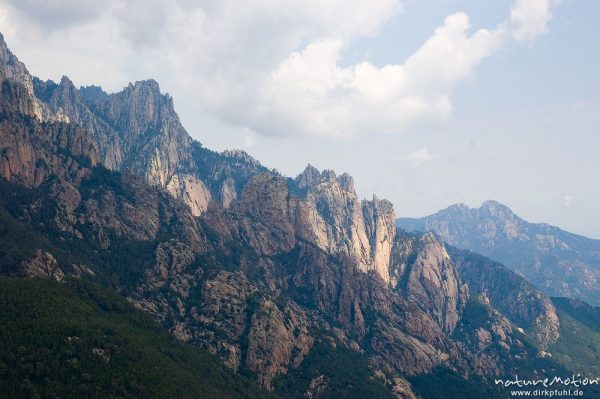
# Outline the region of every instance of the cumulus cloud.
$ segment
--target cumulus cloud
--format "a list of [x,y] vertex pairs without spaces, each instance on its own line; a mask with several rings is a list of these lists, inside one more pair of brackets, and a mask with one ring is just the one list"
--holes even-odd
[[46,1],[28,0],[3,0],[4,6],[12,8],[17,11],[36,26],[46,31],[52,31],[58,29],[65,28],[84,23],[97,18],[101,13],[103,9],[102,2],[74,0],[50,0]]
[[273,0],[222,1],[164,0],[85,2],[70,0],[52,0],[36,8],[33,0],[0,0],[0,20],[5,21],[1,29],[12,34],[11,38],[23,44],[23,60],[57,78],[65,71],[76,83],[89,84],[99,80],[111,90],[123,87],[128,79],[155,78],[174,95],[176,101],[192,102],[200,112],[263,135],[303,135],[345,137],[383,132],[396,134],[421,121],[442,120],[450,114],[452,89],[457,83],[471,75],[478,63],[512,38],[519,40],[531,39],[545,30],[553,3],[549,0],[516,0],[506,21],[497,26],[472,32],[468,16],[462,12],[449,15],[416,52],[403,63],[377,66],[367,60],[351,65],[341,65],[343,53],[357,37],[376,36],[389,20],[403,10],[400,0],[314,0],[281,2]]
[[268,76],[263,85],[259,104],[269,111],[264,115],[252,111],[258,124],[263,116],[269,121],[262,126],[262,132],[285,132],[287,124],[303,126],[303,130],[309,134],[337,136],[343,137],[371,132],[396,132],[420,119],[442,118],[448,115],[451,109],[449,92],[453,84],[467,76],[475,65],[499,44],[501,37],[498,31],[480,30],[471,35],[466,34],[470,24],[467,16],[463,12],[447,16],[444,22],[415,54],[402,65],[389,65],[379,68],[368,62],[364,62],[348,67],[341,67],[339,62],[344,41],[337,39],[322,40],[310,44],[300,52],[294,52],[288,57]]
[[423,148],[408,154],[403,158],[410,163],[413,167],[417,167],[423,165],[421,164],[432,162],[437,158],[431,154],[427,147],[423,147]]
[[551,8],[558,4],[558,0],[553,1],[545,0],[517,0],[511,9],[509,22],[512,26],[512,33],[515,39],[520,41],[534,38],[540,34],[545,33],[547,24],[551,17]]
[[562,199],[563,205],[566,208],[570,208],[575,200],[575,197],[571,195],[567,194],[565,194]]

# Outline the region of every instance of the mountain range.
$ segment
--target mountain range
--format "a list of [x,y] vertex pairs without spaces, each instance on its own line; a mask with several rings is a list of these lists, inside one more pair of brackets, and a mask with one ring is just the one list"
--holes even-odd
[[399,218],[396,223],[397,227],[410,231],[433,231],[443,240],[452,246],[477,252],[503,263],[544,291],[547,295],[560,296],[583,300],[595,305],[600,305],[600,241],[567,232],[557,227],[542,223],[529,223],[518,216],[507,207],[495,201],[486,201],[478,208],[470,208],[462,204],[451,206],[432,215],[421,218]]
[[[433,233],[409,233],[397,229],[394,206],[383,198],[358,199],[351,176],[309,166],[294,179],[265,167],[243,151],[212,152],[190,137],[181,125],[171,97],[162,93],[155,80],[137,82],[112,95],[95,86],[76,88],[66,76],[58,83],[33,78],[0,37],[0,271],[6,288],[0,313],[9,343],[0,349],[0,388],[7,397],[101,397],[107,392],[113,397],[196,397],[209,390],[219,397],[270,395],[295,398],[367,397],[424,398],[507,397],[492,381],[517,373],[524,378],[576,373],[597,376],[595,356],[568,360],[566,344],[584,353],[597,340],[597,332],[586,325],[598,309],[590,307],[585,321],[568,315],[572,309],[557,310],[553,300],[516,272],[481,255],[451,247]],[[123,372],[115,387],[91,373],[106,373],[108,363]],[[54,323],[59,313],[55,303],[34,299],[46,296],[61,298],[70,323]],[[31,318],[39,320],[38,335],[22,337],[14,333]],[[174,379],[151,379],[161,371],[143,359],[153,359],[173,371]],[[117,329],[114,323],[139,331],[140,342],[132,341],[130,331]],[[571,330],[585,328],[587,335],[565,341]],[[206,365],[195,373],[184,370],[196,361]],[[94,320],[102,321],[102,335],[93,335]],[[52,358],[61,359],[61,373],[53,373]],[[78,365],[81,372],[70,374],[63,364]],[[44,284],[22,283],[26,278],[45,279]],[[159,333],[148,331],[148,317],[152,318]],[[74,351],[63,342],[84,342]],[[19,305],[28,309],[27,317],[19,317]],[[43,356],[27,349],[41,346]],[[44,326],[51,326],[52,336],[47,339]],[[80,308],[88,309],[88,317],[80,317]],[[210,367],[217,358],[225,367]],[[183,389],[191,378],[198,384]],[[218,381],[233,381],[226,389]],[[37,317],[47,311],[55,317]]]

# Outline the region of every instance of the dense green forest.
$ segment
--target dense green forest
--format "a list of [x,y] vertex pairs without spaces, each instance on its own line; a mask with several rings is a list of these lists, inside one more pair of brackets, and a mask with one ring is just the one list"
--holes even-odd
[[107,398],[262,398],[269,397],[268,393],[256,387],[254,383],[230,371],[206,351],[180,343],[148,316],[137,310],[123,298],[107,289],[79,280],[70,280],[65,283],[35,279],[15,279],[0,277],[0,398]]
[[313,383],[313,391],[322,393],[318,397],[322,399],[333,398],[346,398],[350,399],[375,398],[382,399],[394,397],[389,389],[383,385],[380,380],[375,379],[364,356],[359,353],[338,345],[334,348],[330,343],[319,342],[313,347],[298,369],[291,370],[286,374],[277,377],[274,382],[275,392],[286,398],[305,398],[306,387]]
[[557,310],[560,322],[560,338],[549,349],[555,359],[573,372],[596,377],[600,376],[600,308],[591,306],[586,303],[565,298],[551,298]]
[[481,398],[492,399],[504,398],[500,391],[486,384],[481,380],[474,376],[469,379],[465,379],[457,372],[441,366],[434,368],[431,373],[412,377],[410,380],[414,392],[419,395],[423,399],[437,399],[441,398],[448,399],[477,399]]

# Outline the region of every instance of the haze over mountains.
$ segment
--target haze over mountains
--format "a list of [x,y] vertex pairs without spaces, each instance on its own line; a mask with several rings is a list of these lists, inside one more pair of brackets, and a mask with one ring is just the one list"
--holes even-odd
[[529,223],[515,214],[507,207],[495,201],[486,201],[478,208],[473,209],[461,204],[451,206],[430,216],[419,218],[397,218],[397,227],[410,231],[433,231],[449,244],[456,247],[475,251],[505,264],[551,296],[562,296],[580,299],[596,305],[600,305],[600,241],[567,232],[557,227],[546,224]]
[[[595,356],[566,360],[565,342],[582,351],[594,346],[597,331],[567,342],[568,332],[586,325],[574,318],[564,325],[561,318],[570,308],[558,313],[551,299],[519,274],[482,256],[448,247],[433,233],[408,233],[397,230],[393,205],[384,199],[359,200],[351,176],[309,166],[296,178],[282,176],[241,151],[212,152],[190,138],[178,119],[171,100],[154,81],[137,82],[112,95],[97,87],[76,88],[67,77],[58,82],[36,80],[9,50],[0,35],[0,269],[7,288],[5,302],[24,305],[0,307],[11,333],[30,321],[16,317],[19,306],[42,306],[34,299],[47,294],[73,299],[65,309],[78,316],[78,307],[90,310],[88,318],[72,317],[67,325],[53,323],[52,318],[39,320],[39,332],[52,325],[53,338],[10,334],[10,345],[0,347],[0,387],[4,394],[79,397],[91,391],[126,397],[160,397],[165,391],[182,398],[211,389],[224,397],[259,396],[252,383],[245,389],[239,374],[254,381],[265,395],[302,398],[365,397],[428,398],[451,397],[505,397],[492,382],[494,378],[513,375],[536,376],[577,373],[594,375]],[[124,383],[92,386],[95,379],[68,372],[84,360],[95,370],[106,370],[106,363],[122,366]],[[132,366],[130,358],[146,346],[157,350],[141,353],[167,363],[178,378],[178,389],[172,389],[173,380],[148,381],[141,377],[161,372],[141,362]],[[149,333],[145,319],[148,315],[180,342],[172,345],[162,335]],[[147,316],[126,316],[131,309],[106,289],[124,297]],[[208,366],[195,374],[185,373],[185,365],[199,361]],[[46,363],[53,357],[63,359],[57,376]],[[139,332],[142,342],[127,343],[128,327]],[[189,392],[180,390],[186,379],[203,380]],[[46,278],[45,284],[23,285],[22,278]],[[53,344],[53,339],[76,343],[76,350]],[[5,372],[16,363],[30,365],[13,374]],[[229,369],[215,368],[212,376],[210,364],[217,358]],[[116,334],[109,321],[126,326]],[[49,301],[47,309],[56,315],[56,305]],[[226,390],[216,382],[233,381]],[[88,333],[98,328],[103,332],[97,337]]]

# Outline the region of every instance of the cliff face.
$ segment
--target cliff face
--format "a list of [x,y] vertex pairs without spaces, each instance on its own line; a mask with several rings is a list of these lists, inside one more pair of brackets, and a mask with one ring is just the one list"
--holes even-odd
[[[46,112],[58,115],[83,127],[91,133],[97,144],[101,163],[110,170],[119,171],[128,170],[141,177],[150,184],[166,188],[171,195],[187,204],[195,216],[204,213],[212,201],[226,206],[237,197],[241,188],[252,174],[266,169],[250,158],[234,152],[219,154],[205,150],[191,139],[181,124],[173,106],[173,99],[167,94],[161,94],[158,83],[152,80],[141,81],[128,85],[120,93],[106,94],[101,88],[93,86],[77,89],[66,76],[58,83],[31,78],[25,70],[23,76],[29,76],[28,81],[35,99]],[[233,170],[222,166],[228,162],[228,158],[236,158],[242,167]]]
[[95,165],[98,161],[98,150],[95,142],[86,130],[78,126],[64,122],[57,118],[48,117],[49,112],[33,94],[32,80],[25,67],[7,48],[0,36],[0,82],[1,86],[0,113],[0,176],[9,181],[14,181],[29,187],[36,187],[48,178],[54,175],[60,178],[78,181],[86,174],[86,168]]
[[294,223],[299,237],[330,253],[343,253],[356,259],[360,269],[365,272],[374,270],[386,284],[390,282],[389,267],[393,239],[396,233],[394,220],[395,214],[391,203],[374,197],[372,201],[359,200],[356,194],[352,177],[346,174],[337,177],[333,171],[320,172],[310,165],[294,180],[299,190],[306,190],[306,195],[298,204],[295,210]]
[[8,48],[1,33],[0,34],[0,81],[3,85],[3,92],[5,91],[4,82],[9,82],[13,87],[11,90],[16,90],[14,86],[18,86],[21,91],[20,95],[13,95],[10,97],[12,102],[12,110],[18,110],[19,113],[35,117],[40,121],[44,119],[45,114],[41,104],[34,94],[32,78],[24,64],[20,62]]
[[183,128],[173,107],[173,101],[170,96],[161,94],[158,83],[152,80],[148,80],[129,85],[122,91],[88,103],[96,113],[112,125],[120,133],[121,155],[124,163],[118,168],[126,168],[143,177],[152,185],[166,186],[177,172],[191,168],[191,139]]
[[109,95],[96,87],[77,89],[68,78],[63,77],[59,84],[34,80],[36,92],[52,112],[63,114],[76,123],[86,128],[93,136],[99,147],[101,162],[109,169],[119,171],[127,169],[145,179],[149,184],[167,187],[171,194],[187,203],[196,216],[205,211],[211,198],[205,184],[192,173],[191,139],[181,125],[173,107],[173,100],[168,96],[161,93],[158,84],[153,80],[137,82],[128,86],[121,92]]
[[457,324],[463,309],[469,297],[468,286],[462,280],[443,244],[439,242],[433,234],[427,232],[425,235],[414,237],[403,235],[397,237],[394,249],[392,269],[394,285],[399,290],[404,292],[407,298],[417,303],[434,318],[443,330],[448,333],[452,333]]
[[44,82],[36,78],[33,78],[33,86],[37,97],[53,112],[67,116],[69,120],[74,122],[88,130],[94,138],[99,148],[99,159],[104,166],[112,170],[119,170],[123,164],[123,158],[124,154],[121,150],[121,139],[118,133],[109,122],[97,116],[90,108],[85,101],[85,91],[77,89],[67,77],[63,77],[58,85],[51,81]]
[[[59,84],[34,80],[7,50],[2,50],[0,116],[0,219],[5,229],[29,235],[22,253],[11,253],[15,264],[0,263],[4,273],[61,279],[66,275],[88,279],[114,288],[165,325],[177,338],[208,349],[234,370],[251,372],[265,388],[275,389],[275,380],[302,366],[317,345],[348,350],[368,364],[368,381],[375,380],[400,397],[414,397],[406,377],[430,372],[437,366],[452,368],[465,375],[490,376],[509,372],[528,356],[504,315],[519,320],[531,320],[534,331],[538,314],[549,314],[543,306],[533,315],[522,313],[544,298],[511,302],[509,298],[495,297],[493,290],[502,282],[497,273],[480,273],[461,257],[450,257],[444,245],[432,234],[409,235],[396,232],[393,206],[383,199],[358,200],[351,177],[309,167],[293,180],[265,168],[243,151],[211,152],[192,140],[180,125],[170,97],[161,94],[155,81],[138,82],[110,96],[94,86],[77,90],[66,77]],[[495,310],[484,317],[491,327],[473,332],[464,318],[470,291],[487,294]],[[327,377],[316,376],[306,390],[325,389]],[[531,292],[530,286],[512,286],[516,298]],[[494,349],[499,342],[511,347],[510,357]]]
[[433,215],[418,219],[398,219],[398,226],[407,230],[434,231],[450,244],[458,248],[475,251],[503,263],[551,296],[565,296],[582,299],[594,304],[600,304],[600,240],[593,240],[564,231],[556,227],[545,224],[529,223],[515,214],[507,207],[495,201],[486,201],[478,208],[471,209],[464,205],[454,205]]
[[80,180],[86,172],[84,165],[94,165],[97,159],[97,150],[94,143],[84,131],[76,126],[62,123],[54,123],[42,125],[35,120],[30,120],[24,124],[14,120],[2,120],[0,124],[0,128],[3,133],[0,137],[0,175],[7,180],[14,181],[29,187],[38,186],[49,177],[53,175],[70,180]]

